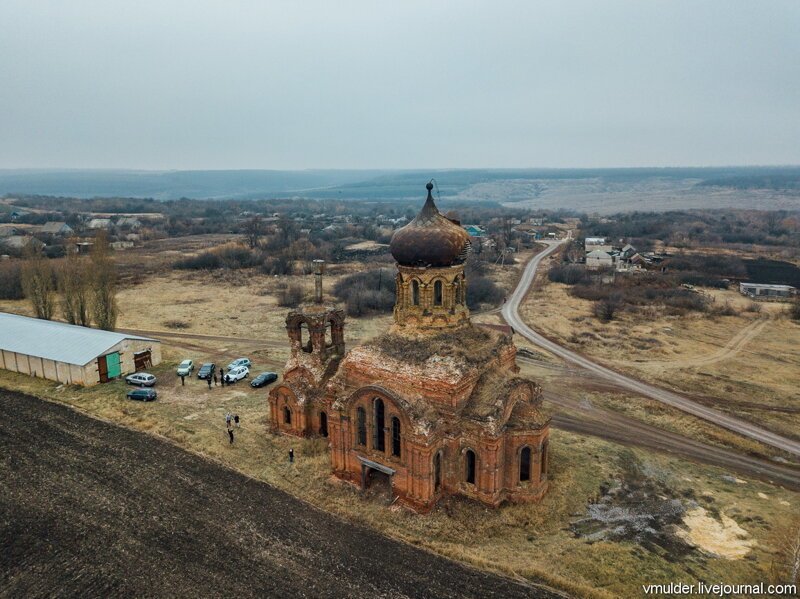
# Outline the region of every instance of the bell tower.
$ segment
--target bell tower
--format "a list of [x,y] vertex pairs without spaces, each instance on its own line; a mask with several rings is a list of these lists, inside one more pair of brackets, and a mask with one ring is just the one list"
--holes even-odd
[[459,223],[448,218],[441,214],[435,204],[432,194],[433,185],[429,182],[426,187],[428,192],[426,201],[420,213],[408,224],[394,233],[390,246],[392,254],[397,262],[398,272],[396,279],[396,301],[394,309],[395,328],[401,331],[436,330],[463,326],[469,323],[469,311],[466,304],[466,280],[464,264],[470,248],[469,236]]
[[334,369],[345,353],[344,328],[345,314],[343,310],[332,305],[324,305],[322,295],[322,275],[324,271],[324,261],[315,259],[315,296],[314,303],[301,305],[286,316],[286,328],[290,343],[290,355],[289,362],[293,367],[302,366],[313,375],[318,384],[329,369]]

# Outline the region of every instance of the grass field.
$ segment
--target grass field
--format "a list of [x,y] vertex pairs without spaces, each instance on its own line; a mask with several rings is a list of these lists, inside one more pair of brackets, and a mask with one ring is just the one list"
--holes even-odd
[[[153,371],[158,377],[159,401],[146,404],[125,400],[125,383],[116,382],[83,390],[0,370],[0,387],[23,391],[66,404],[95,417],[155,435],[284,490],[319,507],[411,543],[464,562],[514,576],[541,578],[580,597],[639,597],[644,583],[678,581],[755,582],[774,578],[775,535],[796,517],[797,494],[756,481],[737,479],[724,471],[557,430],[552,431],[552,488],[540,504],[508,505],[496,511],[467,500],[448,499],[425,517],[397,507],[387,507],[384,497],[360,494],[356,489],[331,477],[326,442],[322,439],[303,440],[268,433],[266,390],[254,390],[244,382],[222,389],[190,377],[182,388],[173,368],[184,357],[221,364],[245,354],[254,361],[253,371],[280,370],[289,351],[283,322],[287,309],[277,305],[273,292],[275,278],[239,273],[224,277],[163,271],[120,290],[121,327],[195,335],[190,338],[164,337],[164,362]],[[528,320],[553,335],[573,331],[601,336],[604,351],[596,349],[597,356],[634,356],[638,345],[668,326],[673,334],[661,336],[652,361],[665,361],[693,347],[691,325],[672,320],[645,325],[626,335],[621,322],[603,330],[582,312],[586,308],[560,290],[558,311],[548,307],[541,292],[533,293],[526,306]],[[594,401],[699,437],[710,434],[692,419],[660,410],[654,406],[584,387]],[[346,339],[351,346],[386,328],[390,316],[347,320]],[[549,388],[570,389],[573,380],[557,370],[532,370],[527,365],[522,373],[534,375]],[[506,290],[514,286],[520,266],[494,267],[492,275]],[[233,447],[228,442],[224,420],[225,413],[238,413],[243,419]],[[722,344],[726,338],[722,320],[703,322]],[[0,309],[25,313],[28,307],[23,302],[2,302]],[[654,522],[652,535],[636,528],[641,522]],[[497,315],[489,313],[476,320],[499,322]],[[608,515],[620,513],[633,515],[619,522]],[[311,277],[293,279],[311,289]],[[298,459],[292,465],[286,458],[291,447]],[[202,338],[206,335],[231,337],[225,341]],[[339,274],[333,273],[325,282],[330,286]],[[736,320],[745,326],[751,319]]]
[[611,367],[694,397],[699,401],[761,424],[782,434],[796,437],[800,428],[800,396],[796,393],[800,382],[800,326],[786,317],[784,304],[764,304],[761,313],[750,313],[743,309],[751,302],[734,291],[707,291],[715,298],[714,305],[730,305],[738,312],[734,317],[692,313],[682,316],[664,316],[655,311],[646,314],[623,312],[610,323],[603,323],[592,315],[592,302],[570,296],[567,286],[556,283],[539,284],[528,297],[521,311],[526,322],[546,335]]

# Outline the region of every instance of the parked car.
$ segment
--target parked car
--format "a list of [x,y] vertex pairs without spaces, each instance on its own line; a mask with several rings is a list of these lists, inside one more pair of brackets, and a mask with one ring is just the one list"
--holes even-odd
[[251,367],[251,363],[250,359],[246,358],[239,358],[230,363],[227,367],[227,371],[240,366],[244,366],[249,369]]
[[192,360],[186,359],[180,363],[175,373],[179,376],[189,376],[194,369],[194,365]]
[[232,383],[240,380],[249,376],[249,369],[245,366],[238,366],[228,370],[228,371],[225,375],[225,381],[228,383]]
[[278,379],[278,375],[273,372],[264,372],[261,373],[251,381],[251,387],[257,388],[265,386],[274,382]]
[[209,379],[213,378],[216,368],[214,363],[203,363],[197,374],[198,379]]
[[126,384],[136,385],[142,387],[153,387],[156,383],[156,378],[154,375],[146,373],[135,373],[126,377]]
[[127,398],[135,400],[144,401],[153,401],[157,399],[157,393],[154,389],[148,388],[141,388],[139,389],[131,390],[126,394]]

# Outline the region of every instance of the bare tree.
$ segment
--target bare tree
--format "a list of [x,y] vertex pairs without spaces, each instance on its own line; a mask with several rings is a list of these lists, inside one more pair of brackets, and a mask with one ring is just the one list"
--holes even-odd
[[26,297],[31,303],[37,318],[50,320],[54,314],[55,304],[55,288],[53,270],[48,260],[41,251],[35,248],[30,244],[26,250],[26,259],[23,265],[21,275],[23,291]]
[[116,266],[111,255],[109,243],[105,234],[101,234],[96,238],[91,255],[91,279],[90,283],[92,316],[97,327],[106,330],[114,330],[118,314],[118,308],[116,298]]
[[256,249],[260,244],[261,239],[264,233],[262,220],[260,216],[255,215],[245,223],[243,231],[248,243],[250,249]]
[[61,308],[63,316],[68,323],[84,326],[90,326],[91,322],[89,297],[91,280],[89,263],[75,252],[68,252],[58,273],[58,286],[61,296]]

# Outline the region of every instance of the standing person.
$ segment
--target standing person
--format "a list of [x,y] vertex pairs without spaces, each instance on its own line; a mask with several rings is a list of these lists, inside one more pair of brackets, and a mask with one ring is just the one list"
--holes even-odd
[[224,377],[225,372],[224,368],[221,368],[220,371],[220,377],[221,383],[224,388],[225,385],[225,375]]
[[293,463],[294,459],[294,452],[293,448],[290,448],[289,451],[289,462],[292,463]]
[[206,378],[207,382],[209,390],[211,389],[211,378],[210,375],[207,379]]
[[234,432],[232,428],[228,428],[229,442],[229,444],[233,444],[234,442]]
[[234,417],[234,421],[236,428],[239,428],[240,426],[240,419],[238,414],[235,414]]
[[216,387],[217,385],[217,375],[215,372],[213,376],[214,384]]
[[181,374],[183,375],[180,375],[182,386],[185,386],[185,375]]
[[231,421],[232,417],[230,413],[226,413],[225,418],[226,426],[229,430],[231,427]]

